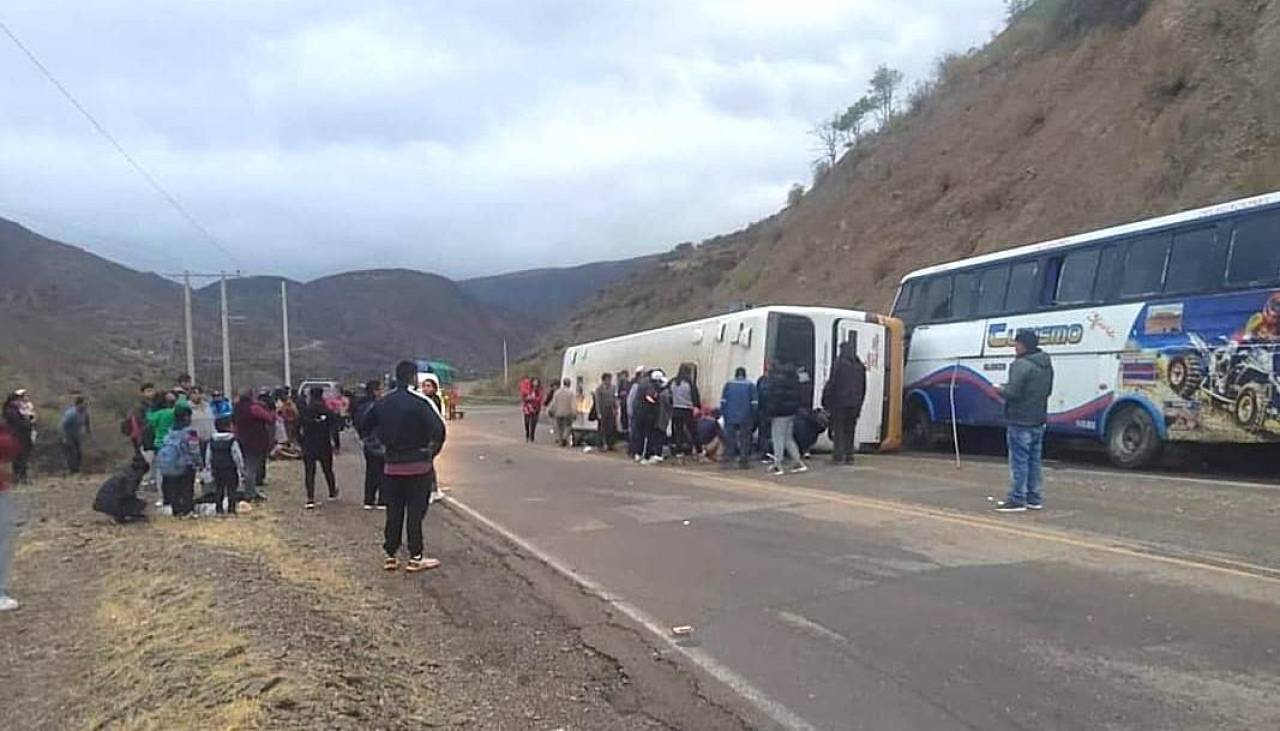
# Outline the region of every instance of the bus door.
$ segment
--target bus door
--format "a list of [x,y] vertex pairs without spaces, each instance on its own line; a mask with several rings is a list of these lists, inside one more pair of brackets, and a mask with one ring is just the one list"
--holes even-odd
[[881,324],[840,318],[835,324],[831,362],[827,369],[828,377],[839,355],[840,349],[845,342],[852,342],[859,357],[866,367],[866,396],[855,434],[855,444],[879,444],[882,439],[882,426],[885,404],[885,396],[887,349],[885,328]]
[[815,328],[812,319],[806,316],[780,313],[771,313],[769,317],[766,353],[766,368],[771,364],[787,365],[797,370],[807,373],[807,383],[801,383],[807,387],[806,403],[812,405],[814,401],[814,379],[816,375],[816,345]]

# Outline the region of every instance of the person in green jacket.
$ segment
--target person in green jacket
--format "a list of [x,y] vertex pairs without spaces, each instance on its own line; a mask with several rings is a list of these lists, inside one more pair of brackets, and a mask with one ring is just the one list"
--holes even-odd
[[[156,454],[164,444],[165,439],[172,430],[175,419],[175,408],[182,406],[189,410],[190,406],[185,393],[175,393],[171,391],[165,393],[163,405],[154,408],[146,414],[146,421],[151,433],[153,451],[152,455]],[[157,487],[160,485],[160,478],[155,469],[153,456],[151,477]],[[162,500],[158,505],[164,504]]]

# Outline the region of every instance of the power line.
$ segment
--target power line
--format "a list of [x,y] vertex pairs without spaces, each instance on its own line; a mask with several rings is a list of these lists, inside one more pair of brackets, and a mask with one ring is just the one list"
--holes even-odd
[[46,78],[89,122],[147,182],[156,191],[194,228],[215,247],[235,263],[239,264],[238,258],[227,249],[171,194],[148,172],[137,161],[70,92],[53,74],[18,38],[4,22],[0,20],[0,27],[13,43]]

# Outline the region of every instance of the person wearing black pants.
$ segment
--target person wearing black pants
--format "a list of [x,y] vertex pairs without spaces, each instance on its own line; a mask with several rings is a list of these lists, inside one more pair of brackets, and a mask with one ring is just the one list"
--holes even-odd
[[352,421],[361,442],[365,465],[363,508],[370,511],[376,507],[385,509],[387,504],[382,484],[384,479],[385,451],[377,429],[367,429],[362,426],[362,420],[366,413],[382,397],[382,383],[376,379],[365,383],[365,394],[352,408]]
[[866,368],[858,356],[853,341],[842,343],[839,355],[822,395],[822,403],[831,415],[831,433],[834,446],[833,460],[834,464],[853,464],[856,452],[855,436],[857,421],[865,399],[866,381]]
[[440,561],[425,556],[422,523],[426,515],[434,472],[433,460],[443,447],[446,436],[445,423],[436,407],[417,389],[418,375],[416,363],[406,360],[397,364],[395,374],[398,387],[366,410],[358,425],[362,432],[376,429],[385,448],[383,488],[388,505],[384,534],[384,569],[393,571],[401,567],[398,555],[403,535],[407,534],[409,554],[406,571],[417,572],[439,567]]
[[307,497],[305,507],[312,510],[315,506],[315,480],[317,462],[322,469],[328,486],[330,500],[337,500],[338,494],[333,468],[334,439],[337,432],[337,416],[324,404],[323,387],[310,388],[309,398],[299,416],[299,436],[304,464],[305,485]]

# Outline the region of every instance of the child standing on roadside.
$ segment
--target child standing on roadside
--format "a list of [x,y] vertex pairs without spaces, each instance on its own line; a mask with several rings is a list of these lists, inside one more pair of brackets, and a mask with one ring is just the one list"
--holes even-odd
[[216,512],[221,515],[224,511],[223,501],[226,500],[226,511],[233,515],[237,514],[237,504],[239,499],[238,488],[244,478],[244,463],[243,454],[238,440],[231,430],[231,420],[228,416],[215,419],[213,435],[205,449],[204,461],[213,485]]
[[166,501],[172,508],[173,517],[183,517],[191,514],[194,506],[194,483],[197,469],[201,464],[198,435],[191,425],[191,410],[185,403],[174,407],[172,427],[157,453],[156,459],[162,479],[162,490]]

